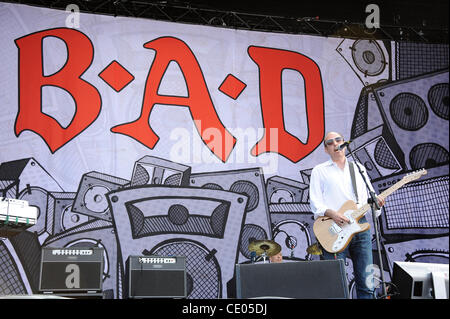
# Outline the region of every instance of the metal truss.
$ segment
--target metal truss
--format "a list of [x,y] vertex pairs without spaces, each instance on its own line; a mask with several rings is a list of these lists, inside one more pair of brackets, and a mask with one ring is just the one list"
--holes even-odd
[[224,28],[292,34],[304,34],[327,37],[335,37],[355,39],[383,40],[416,42],[425,43],[443,43],[448,44],[448,29],[428,29],[421,27],[414,27],[403,25],[384,25],[379,28],[368,29],[363,23],[344,21],[323,20],[313,17],[293,17],[265,15],[242,12],[225,11],[208,8],[190,2],[172,0],[160,1],[128,0],[54,0],[50,1],[40,0],[24,0],[10,1],[5,1],[65,10],[68,5],[73,4],[77,5],[81,12],[132,17],[183,23],[205,25]]

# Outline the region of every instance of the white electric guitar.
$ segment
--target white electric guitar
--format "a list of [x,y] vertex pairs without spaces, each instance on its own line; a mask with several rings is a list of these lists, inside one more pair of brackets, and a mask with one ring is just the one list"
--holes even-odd
[[[343,226],[340,226],[333,221],[330,217],[324,216],[320,217],[314,222],[313,229],[315,236],[323,248],[330,253],[339,253],[345,249],[355,234],[365,231],[370,228],[369,223],[358,224],[358,222],[366,213],[371,208],[370,204],[366,204],[359,208],[357,206],[352,200],[347,200],[340,208],[337,212],[346,216],[351,221]],[[420,170],[406,175],[395,184],[377,196],[384,199],[398,189],[407,183],[408,183],[419,178],[427,173],[425,169]]]

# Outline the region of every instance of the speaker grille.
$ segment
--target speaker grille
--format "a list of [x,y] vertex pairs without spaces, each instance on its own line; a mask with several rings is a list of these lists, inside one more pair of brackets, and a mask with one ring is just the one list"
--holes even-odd
[[411,168],[415,170],[425,167],[430,168],[449,163],[449,154],[447,150],[441,146],[437,144],[433,143],[422,143],[424,144],[419,144],[413,147],[409,155]]
[[449,184],[449,176],[442,176],[431,181],[429,180],[412,183],[404,186],[390,196],[384,207],[386,219],[386,227],[388,230],[399,229],[410,229],[443,228],[448,230],[449,224],[449,194],[448,190]]
[[153,255],[158,255],[162,256],[173,255],[186,256],[187,296],[188,299],[211,299],[218,298],[221,292],[219,266],[215,257],[214,256],[214,251],[208,251],[207,249],[186,241],[180,241],[163,245],[152,252]]
[[251,257],[251,253],[248,248],[248,247],[250,243],[251,242],[255,240],[262,240],[267,239],[267,233],[259,226],[251,224],[246,224],[243,228],[241,234],[241,240],[239,248],[240,252],[247,258],[250,259]]
[[[171,233],[171,234],[180,233],[186,233],[204,235],[219,238],[223,236],[230,208],[230,204],[226,202],[215,203],[216,206],[209,216],[196,215],[195,211],[191,212],[184,206],[180,204],[174,204],[169,207],[166,215],[144,217],[144,212],[135,205],[127,203],[126,206],[130,219],[133,238],[140,238],[158,234]],[[147,204],[143,209],[151,206],[151,204]],[[155,207],[158,201],[155,200]],[[164,200],[170,200],[169,197]]]
[[0,240],[0,278],[2,278],[0,281],[0,292],[3,294],[25,294],[26,290],[18,272],[17,266],[16,265],[5,244]]
[[358,40],[353,43],[352,49],[352,58],[357,68],[366,76],[375,76],[381,74],[384,70],[387,64],[387,62],[383,52],[381,48],[376,41],[368,40]]
[[384,140],[385,139],[379,139],[375,147],[374,156],[375,160],[381,167],[389,169],[399,169],[400,167],[398,163],[394,157],[393,156],[388,146]]
[[166,270],[149,270],[145,271],[139,270],[131,270],[130,281],[130,296],[134,297],[138,296],[155,297],[180,297],[184,296],[184,271]]
[[433,86],[428,93],[428,97],[429,103],[434,113],[438,116],[445,120],[449,120],[449,83],[441,83]]
[[258,206],[259,202],[259,194],[258,189],[256,185],[248,181],[237,181],[231,185],[230,190],[230,191],[248,196],[249,198],[246,208],[247,213],[251,212],[252,211]]
[[146,184],[150,182],[150,176],[145,168],[142,167],[142,165],[136,165],[135,171],[133,175],[133,180],[132,185],[142,185]]
[[396,49],[396,63],[397,79],[404,79],[444,69],[449,67],[449,48],[448,44],[439,44],[417,43],[403,41],[395,43]]
[[428,118],[428,111],[424,101],[418,96],[414,94],[408,93],[400,93],[391,100],[390,107],[390,111],[393,121],[401,128],[405,130],[412,131],[418,130],[424,126],[427,122]]

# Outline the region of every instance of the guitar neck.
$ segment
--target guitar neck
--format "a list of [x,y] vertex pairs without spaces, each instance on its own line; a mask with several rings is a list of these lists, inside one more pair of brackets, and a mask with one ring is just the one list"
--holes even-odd
[[[378,195],[378,197],[384,200],[385,199],[394,192],[400,188],[404,185],[409,182],[409,181],[402,179],[395,184]],[[352,213],[352,216],[357,219],[365,215],[370,208],[371,206],[370,204],[366,204],[361,207]]]
[[405,179],[402,179],[395,184],[378,195],[380,198],[384,199],[386,198],[394,192],[410,181]]

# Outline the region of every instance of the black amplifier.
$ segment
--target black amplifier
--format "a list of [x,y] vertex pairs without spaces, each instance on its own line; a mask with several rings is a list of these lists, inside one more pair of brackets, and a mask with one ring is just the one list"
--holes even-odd
[[272,263],[236,264],[236,294],[238,299],[257,298],[284,298],[307,299],[349,299],[349,292],[345,269],[345,264],[343,260],[340,259],[336,260],[324,260]]
[[39,282],[39,290],[44,293],[90,293],[101,292],[103,279],[104,257],[104,249],[96,247],[92,248],[54,248],[46,247],[42,248],[41,263]]
[[126,298],[185,298],[187,294],[186,281],[186,261],[184,256],[129,256],[126,263],[126,277],[124,290]]

